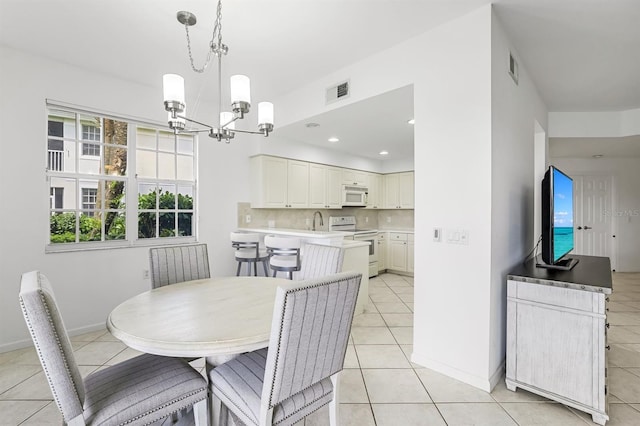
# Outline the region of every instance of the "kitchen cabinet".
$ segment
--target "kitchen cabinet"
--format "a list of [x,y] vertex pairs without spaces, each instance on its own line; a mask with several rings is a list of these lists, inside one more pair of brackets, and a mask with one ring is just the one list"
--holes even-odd
[[309,163],[300,161],[268,156],[257,156],[251,158],[251,204],[253,208],[309,208]]
[[368,173],[363,171],[351,169],[342,169],[342,184],[349,185],[353,185],[368,186]]
[[387,268],[395,271],[406,272],[407,270],[407,233],[401,233],[389,232],[389,243],[388,251],[389,255]]
[[612,292],[611,266],[609,258],[572,255],[580,261],[571,271],[565,271],[537,268],[533,260],[519,266],[507,276],[507,298],[506,387],[512,391],[521,388],[591,414],[594,422],[603,426],[608,419],[607,347],[607,295]]
[[384,205],[387,209],[414,209],[414,172],[403,172],[384,175],[385,200]]
[[309,163],[309,207],[321,209],[338,209],[342,208],[342,169],[340,168],[313,163]]
[[407,234],[407,272],[408,272],[412,274],[414,273],[414,234]]
[[388,241],[388,233],[384,232],[380,232],[378,235],[378,272],[381,272],[387,269],[387,263]]
[[368,202],[366,208],[371,209],[379,209],[383,207],[383,186],[382,182],[383,178],[383,175],[375,173],[368,173]]

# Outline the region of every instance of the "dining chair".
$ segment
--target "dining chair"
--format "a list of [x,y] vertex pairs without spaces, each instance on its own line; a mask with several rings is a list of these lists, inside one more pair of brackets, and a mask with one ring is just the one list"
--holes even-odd
[[345,355],[362,274],[351,272],[345,272],[321,278],[292,283],[277,289],[268,348],[243,354],[211,370],[209,384],[212,395],[212,413],[219,413],[220,424],[227,424],[229,416],[237,423],[260,426],[271,425],[292,425],[329,403],[330,425],[338,425],[338,399],[339,373],[343,368]]
[[305,244],[303,248],[303,255],[301,259],[301,267],[296,279],[302,280],[321,277],[341,272],[344,258],[344,250],[340,247],[315,244]]
[[265,246],[269,255],[269,263],[270,267],[273,271],[273,277],[276,277],[278,272],[285,272],[290,280],[293,279],[293,272],[300,270],[300,239],[293,237],[281,237],[273,235],[266,235],[264,241]]
[[269,259],[269,255],[264,247],[260,247],[260,236],[256,233],[230,232],[230,238],[232,243],[232,247],[236,248],[235,254],[235,258],[238,263],[236,276],[240,275],[242,263],[247,263],[247,275],[251,275],[251,263],[254,267],[254,275],[257,276],[257,263],[262,262],[265,274],[265,276],[269,276],[268,267]]
[[157,288],[163,286],[181,282],[199,279],[210,278],[210,273],[207,244],[194,244],[192,245],[186,245],[151,248],[149,252],[150,258],[151,278],[152,288]]
[[170,416],[179,411],[192,406],[197,425],[207,424],[207,384],[205,379],[185,361],[175,358],[144,354],[91,373],[83,380],[75,360],[72,346],[67,333],[50,284],[46,277],[36,270],[22,275],[19,299],[23,314],[56,404],[66,425],[146,425]]

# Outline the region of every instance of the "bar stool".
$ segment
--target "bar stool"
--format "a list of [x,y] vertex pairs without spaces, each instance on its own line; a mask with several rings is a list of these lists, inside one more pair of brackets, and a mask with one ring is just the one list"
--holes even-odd
[[260,238],[258,233],[252,233],[230,232],[230,238],[232,243],[232,247],[236,248],[235,257],[238,263],[237,271],[236,275],[239,276],[240,274],[242,263],[247,263],[247,274],[251,276],[251,265],[253,262],[254,268],[254,275],[257,276],[257,263],[262,261],[265,274],[265,276],[269,276],[267,265],[269,261],[269,255],[266,249],[260,247]]
[[270,267],[273,271],[273,277],[276,277],[277,272],[286,272],[288,279],[292,280],[294,271],[300,271],[300,242],[299,238],[289,237],[277,237],[273,235],[267,235],[264,242],[269,256],[269,261]]

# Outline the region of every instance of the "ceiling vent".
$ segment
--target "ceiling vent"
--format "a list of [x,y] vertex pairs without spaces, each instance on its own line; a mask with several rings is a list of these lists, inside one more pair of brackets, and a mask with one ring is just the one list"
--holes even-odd
[[326,104],[329,104],[345,98],[349,97],[350,92],[349,87],[349,80],[342,82],[337,84],[326,89]]
[[518,84],[518,64],[513,55],[510,51],[509,54],[509,68],[508,72],[514,81],[517,86]]

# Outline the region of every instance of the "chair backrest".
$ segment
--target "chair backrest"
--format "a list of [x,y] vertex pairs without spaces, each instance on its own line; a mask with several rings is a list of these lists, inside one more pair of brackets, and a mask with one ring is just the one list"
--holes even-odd
[[54,297],[53,291],[49,282],[45,276],[36,271],[32,271],[22,275],[19,299],[22,311],[52,393],[59,410],[67,423],[83,413],[83,405],[85,397],[85,391],[83,381],[75,360],[72,347]]
[[296,256],[298,260],[297,261],[298,267],[300,262],[300,239],[293,237],[282,237],[271,235],[266,235],[264,241],[265,246],[270,256]]
[[315,244],[306,244],[303,249],[303,256],[301,262],[301,269],[296,278],[301,280],[321,277],[334,274],[340,272],[342,268],[344,257],[344,250],[340,247]]
[[199,279],[210,278],[210,273],[208,253],[206,244],[195,244],[193,245],[186,245],[166,247],[151,248],[149,252],[151,273],[152,288],[157,288],[163,286],[181,282]]
[[265,371],[261,410],[263,415],[274,406],[310,386],[333,375],[343,369],[344,360],[362,274],[353,272],[345,272],[318,279],[304,281],[277,288],[270,339]]
[[260,235],[255,233],[230,232],[230,238],[232,245],[236,250],[236,258],[260,258]]

